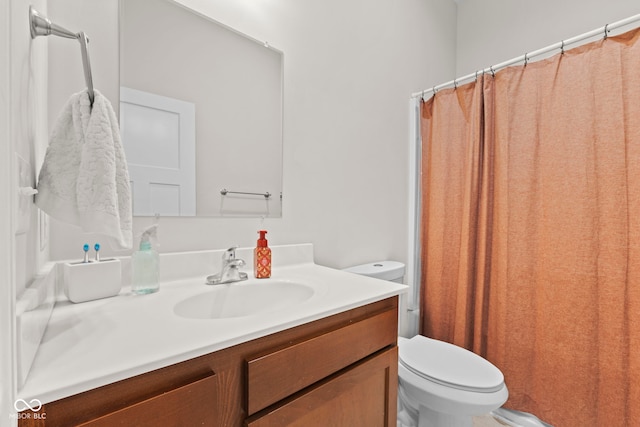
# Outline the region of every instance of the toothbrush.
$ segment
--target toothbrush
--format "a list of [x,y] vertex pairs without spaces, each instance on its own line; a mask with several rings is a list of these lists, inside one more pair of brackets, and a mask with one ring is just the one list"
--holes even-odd
[[83,263],[89,263],[89,257],[88,253],[89,249],[89,245],[85,243],[83,247],[84,252],[84,256]]
[[95,260],[96,262],[100,262],[100,254],[99,256],[100,244],[98,243],[97,242],[94,246],[95,252],[96,250]]

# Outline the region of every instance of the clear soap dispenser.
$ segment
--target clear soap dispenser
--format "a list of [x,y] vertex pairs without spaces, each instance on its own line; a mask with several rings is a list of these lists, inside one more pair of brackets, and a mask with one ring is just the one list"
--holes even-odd
[[139,250],[133,253],[132,258],[132,292],[136,294],[147,294],[159,291],[159,254],[152,246],[152,240],[155,241],[157,233],[157,223],[146,229],[142,234],[140,242]]

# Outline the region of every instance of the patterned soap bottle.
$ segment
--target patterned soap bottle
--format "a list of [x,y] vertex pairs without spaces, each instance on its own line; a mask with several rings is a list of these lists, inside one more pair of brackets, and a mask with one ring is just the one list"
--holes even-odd
[[257,246],[254,251],[254,274],[256,278],[269,278],[271,275],[271,250],[268,246],[267,240],[265,236],[267,232],[266,230],[261,230],[257,232],[261,235],[257,241]]

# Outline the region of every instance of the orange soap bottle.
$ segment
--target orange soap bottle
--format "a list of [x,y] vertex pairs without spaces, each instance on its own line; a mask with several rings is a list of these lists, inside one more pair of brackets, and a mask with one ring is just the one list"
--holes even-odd
[[254,274],[256,278],[269,278],[271,275],[271,250],[268,246],[267,240],[265,236],[267,232],[266,230],[259,230],[260,237],[257,241],[257,246],[254,251]]

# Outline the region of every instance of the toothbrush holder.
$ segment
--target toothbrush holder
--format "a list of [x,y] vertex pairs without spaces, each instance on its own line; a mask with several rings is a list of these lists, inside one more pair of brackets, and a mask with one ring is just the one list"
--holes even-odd
[[119,259],[112,258],[103,260],[98,262],[86,262],[64,263],[64,270],[65,293],[68,299],[74,303],[79,303],[104,298],[115,296],[120,292],[122,286],[121,271],[121,263]]

